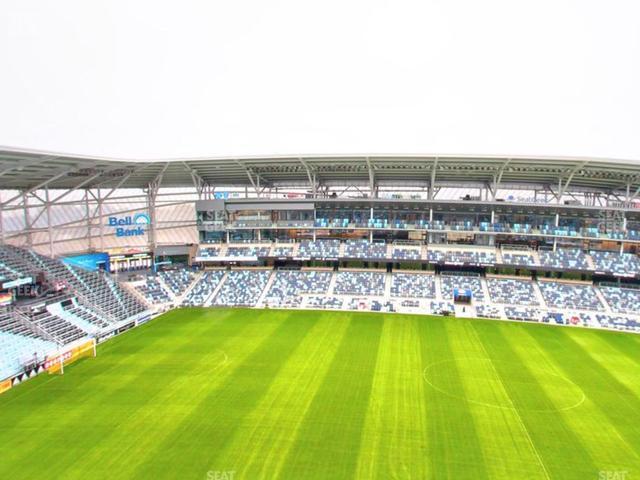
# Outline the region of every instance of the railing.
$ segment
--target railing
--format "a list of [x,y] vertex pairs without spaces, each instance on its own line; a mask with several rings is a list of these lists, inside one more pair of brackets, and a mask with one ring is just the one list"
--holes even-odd
[[18,321],[23,325],[36,334],[58,345],[62,345],[62,342],[59,341],[52,335],[34,322],[33,322],[31,318],[17,308],[13,312],[14,318]]

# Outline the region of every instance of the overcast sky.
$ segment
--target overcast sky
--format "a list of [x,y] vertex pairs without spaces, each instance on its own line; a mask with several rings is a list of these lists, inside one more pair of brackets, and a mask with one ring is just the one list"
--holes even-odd
[[640,0],[439,0],[324,0],[134,1],[0,0],[0,145],[127,158],[310,153],[457,153],[574,155],[640,159]]

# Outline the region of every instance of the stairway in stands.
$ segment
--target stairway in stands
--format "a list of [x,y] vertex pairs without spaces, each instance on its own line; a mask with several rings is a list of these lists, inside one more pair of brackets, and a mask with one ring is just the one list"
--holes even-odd
[[66,264],[59,260],[40,255],[33,251],[3,244],[2,249],[3,253],[11,256],[17,264],[21,264],[25,270],[32,270],[34,266],[43,271],[51,278],[65,281],[82,304],[91,311],[95,311],[108,322],[113,323],[120,322],[140,314],[146,310],[145,305],[115,282],[106,273],[83,270]]

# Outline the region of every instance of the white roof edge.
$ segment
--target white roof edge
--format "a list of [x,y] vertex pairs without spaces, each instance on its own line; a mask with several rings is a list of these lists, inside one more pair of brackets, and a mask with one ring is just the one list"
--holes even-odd
[[166,163],[193,162],[218,160],[222,161],[235,160],[300,159],[363,159],[367,158],[410,159],[445,159],[514,160],[568,161],[572,162],[607,163],[633,165],[640,165],[640,159],[627,159],[603,157],[508,154],[428,153],[370,153],[316,154],[312,153],[296,154],[244,155],[159,158],[151,158],[145,159],[135,158],[109,157],[71,153],[58,152],[0,145],[0,154],[9,153],[46,156],[91,161],[96,161],[130,163]]

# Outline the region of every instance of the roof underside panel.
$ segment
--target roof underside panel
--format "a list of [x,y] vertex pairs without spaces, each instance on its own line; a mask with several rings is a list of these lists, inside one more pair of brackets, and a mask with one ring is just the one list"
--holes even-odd
[[434,177],[436,183],[473,184],[483,183],[490,185],[497,183],[548,185],[555,189],[568,182],[572,188],[593,188],[605,191],[624,191],[628,188],[634,192],[640,187],[640,161],[584,158],[424,155],[393,155],[301,156],[179,159],[154,161],[120,160],[8,149],[0,149],[0,189],[36,190],[46,186],[53,189],[96,188],[145,188],[156,181],[165,187],[191,187],[204,184],[215,186],[247,186],[253,188],[276,186],[295,186],[341,182],[346,185],[350,182],[367,183],[373,181],[379,184],[405,182],[429,184]]

